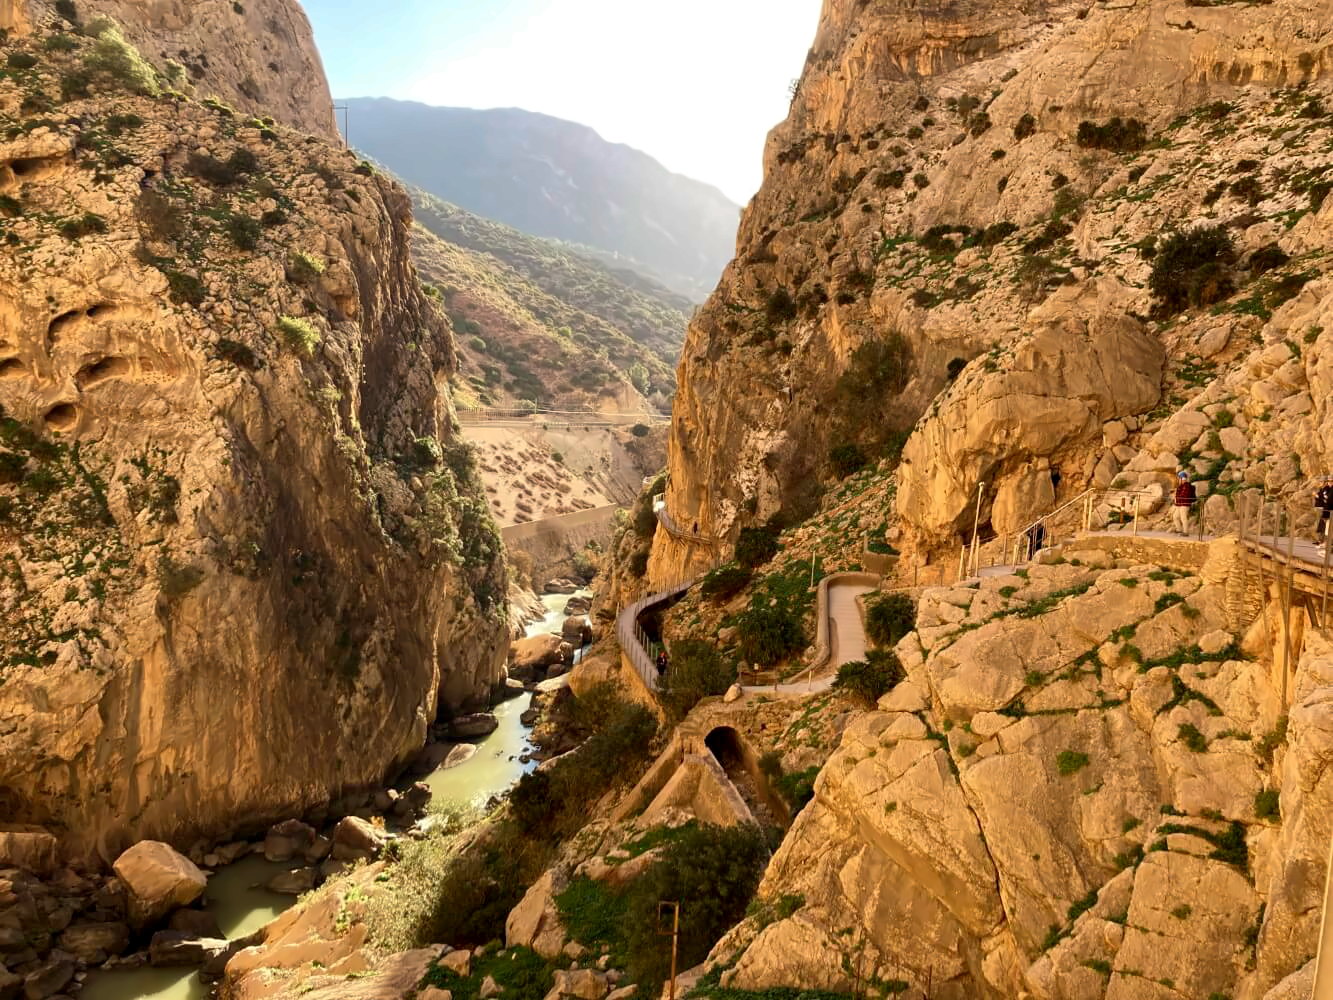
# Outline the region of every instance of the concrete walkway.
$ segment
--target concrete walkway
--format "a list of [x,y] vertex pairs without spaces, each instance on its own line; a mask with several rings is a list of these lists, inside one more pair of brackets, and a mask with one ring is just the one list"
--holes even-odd
[[835,581],[828,586],[827,614],[831,654],[829,662],[834,674],[845,663],[866,659],[867,641],[857,599],[865,594],[873,592],[878,588],[869,584],[844,581]]

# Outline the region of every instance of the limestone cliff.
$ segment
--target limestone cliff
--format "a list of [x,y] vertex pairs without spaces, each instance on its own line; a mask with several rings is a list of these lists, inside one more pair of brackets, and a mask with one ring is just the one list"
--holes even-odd
[[116,21],[145,57],[157,65],[171,88],[203,99],[212,97],[252,114],[268,116],[300,130],[332,140],[338,139],[330,93],[308,19],[296,0],[74,0],[61,4],[51,0],[8,0],[0,5],[0,27],[22,34],[49,24],[70,32],[106,16]]
[[[1287,322],[1260,330],[1282,303],[1323,272],[1328,117],[1329,3],[1309,1],[1270,6],[1194,5],[1156,0],[1119,5],[827,3],[790,115],[768,138],[765,184],[743,217],[737,257],[691,326],[681,362],[670,459],[669,503],[677,518],[729,539],[745,523],[801,519],[815,509],[834,447],[852,443],[874,456],[906,446],[898,509],[912,545],[929,555],[972,527],[969,500],[985,481],[982,521],[1001,531],[1019,527],[1050,464],[1063,464],[1066,491],[1111,483],[1173,411],[1244,354],[1251,335],[1265,347],[1289,338]],[[1168,317],[1148,280],[1158,241],[1193,225],[1221,225],[1232,242],[1218,286],[1202,293],[1208,307]],[[1022,371],[1064,371],[1065,385],[1039,375],[1027,392],[1041,419],[996,439],[984,433],[988,398],[1014,411],[1015,362]],[[1115,372],[1099,368],[1106,356],[1063,343],[1063,323],[1082,341],[1088,323],[1107,324],[1136,345]],[[654,576],[675,576],[689,556],[662,542],[654,554]],[[1305,469],[1328,462],[1321,446],[1305,434]],[[1104,438],[1104,426],[1123,416],[1130,419]]]
[[446,385],[455,364],[448,319],[419,282],[410,257],[410,204],[404,192],[344,151],[212,101],[197,102],[164,89],[160,75],[112,28],[94,38],[38,27],[3,44],[8,68],[0,85],[0,753],[0,816],[54,827],[75,851],[111,854],[134,838],[212,836],[323,804],[345,787],[371,784],[420,746],[438,707],[484,699],[503,672],[505,569],[469,451],[457,438]]
[[897,646],[909,677],[849,729],[815,786],[815,801],[801,814],[767,870],[760,897],[795,901],[785,919],[745,921],[713,950],[724,984],[750,990],[789,985],[849,991],[856,980],[884,983],[905,996],[1001,998],[1258,997],[1303,967],[1315,949],[1328,831],[1328,644],[1309,633],[1295,675],[1289,719],[1281,686],[1281,658],[1264,623],[1256,622],[1242,651],[1228,632],[1226,581],[1236,571],[1234,541],[1180,548],[1129,539],[1115,552],[1072,548],[1062,560],[967,586],[924,591],[915,632]]

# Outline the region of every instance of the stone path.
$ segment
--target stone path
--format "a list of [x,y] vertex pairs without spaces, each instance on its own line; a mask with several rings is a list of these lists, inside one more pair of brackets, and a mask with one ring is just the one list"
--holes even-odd
[[872,585],[842,581],[835,581],[828,586],[828,608],[827,615],[831,649],[830,664],[834,674],[841,665],[866,658],[867,642],[861,617],[856,599],[877,589]]

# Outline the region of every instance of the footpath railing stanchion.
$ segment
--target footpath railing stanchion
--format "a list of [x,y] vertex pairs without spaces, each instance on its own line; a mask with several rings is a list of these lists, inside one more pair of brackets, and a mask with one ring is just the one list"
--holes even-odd
[[1327,623],[1327,610],[1329,591],[1330,549],[1329,538],[1327,533],[1324,537],[1322,575],[1322,595],[1320,621],[1321,630],[1327,639],[1328,628]]

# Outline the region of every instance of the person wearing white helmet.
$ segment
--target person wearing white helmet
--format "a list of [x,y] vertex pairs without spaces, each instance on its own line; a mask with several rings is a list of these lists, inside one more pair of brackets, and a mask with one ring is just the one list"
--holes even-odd
[[1194,486],[1190,481],[1186,471],[1182,470],[1178,472],[1178,480],[1174,495],[1174,504],[1172,513],[1175,530],[1182,535],[1188,535],[1190,528],[1190,518],[1192,510],[1197,501],[1197,494]]

